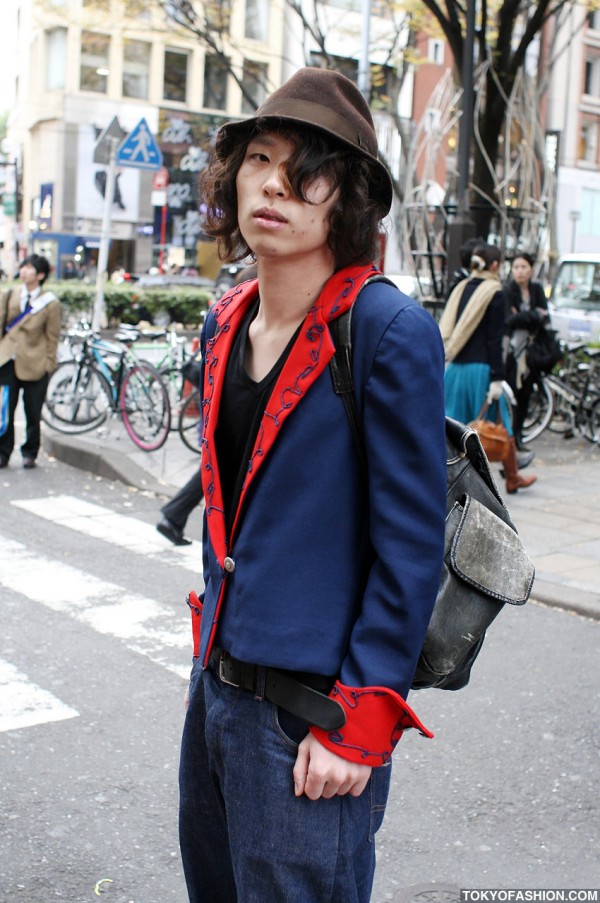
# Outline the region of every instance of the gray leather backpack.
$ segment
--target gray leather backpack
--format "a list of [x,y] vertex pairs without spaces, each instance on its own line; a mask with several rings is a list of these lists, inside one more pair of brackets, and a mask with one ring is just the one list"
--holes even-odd
[[[506,604],[523,605],[530,596],[535,572],[496,486],[486,457],[476,432],[472,428],[446,417],[447,469],[447,495],[444,561],[438,594],[413,681],[412,689],[433,688],[456,690],[468,685],[472,666],[481,649],[487,629]],[[351,362],[351,309],[329,324],[336,350],[330,365],[335,392],[343,398],[363,471],[367,472],[363,433],[354,402]]]

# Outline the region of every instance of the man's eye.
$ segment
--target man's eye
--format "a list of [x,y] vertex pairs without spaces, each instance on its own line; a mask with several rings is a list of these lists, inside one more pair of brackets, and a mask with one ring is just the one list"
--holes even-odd
[[259,162],[268,162],[269,159],[267,155],[261,152],[255,151],[257,152],[250,152],[247,158]]

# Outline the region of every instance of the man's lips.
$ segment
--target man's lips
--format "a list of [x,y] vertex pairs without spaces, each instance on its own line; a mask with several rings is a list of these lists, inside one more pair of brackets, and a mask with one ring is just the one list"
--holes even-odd
[[264,221],[283,224],[287,223],[287,219],[282,215],[276,211],[270,208],[260,208],[254,212],[253,217],[254,219]]

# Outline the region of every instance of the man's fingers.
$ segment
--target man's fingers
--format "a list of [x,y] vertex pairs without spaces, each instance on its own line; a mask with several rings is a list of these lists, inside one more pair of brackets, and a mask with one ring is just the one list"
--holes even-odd
[[321,798],[330,799],[335,796],[349,794],[357,797],[364,791],[371,773],[371,767],[351,763],[327,750],[309,733],[299,746],[293,773],[295,795],[299,797],[303,793],[313,801]]
[[295,796],[301,796],[305,791],[309,760],[309,752],[305,740],[299,746],[296,760],[293,771],[294,789]]

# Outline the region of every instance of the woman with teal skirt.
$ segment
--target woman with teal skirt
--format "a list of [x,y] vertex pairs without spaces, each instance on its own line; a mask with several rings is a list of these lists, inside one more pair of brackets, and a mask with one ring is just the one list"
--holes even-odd
[[445,380],[446,415],[465,423],[475,420],[487,402],[486,418],[495,422],[499,404],[502,419],[511,436],[506,457],[503,462],[507,493],[513,493],[536,482],[536,476],[524,477],[519,473],[516,445],[511,430],[511,421],[507,403],[502,393],[502,382],[504,378],[503,339],[505,330],[506,300],[499,277],[500,250],[492,245],[481,243],[474,248],[471,259],[471,275],[456,286],[450,296],[440,322],[447,363]]

